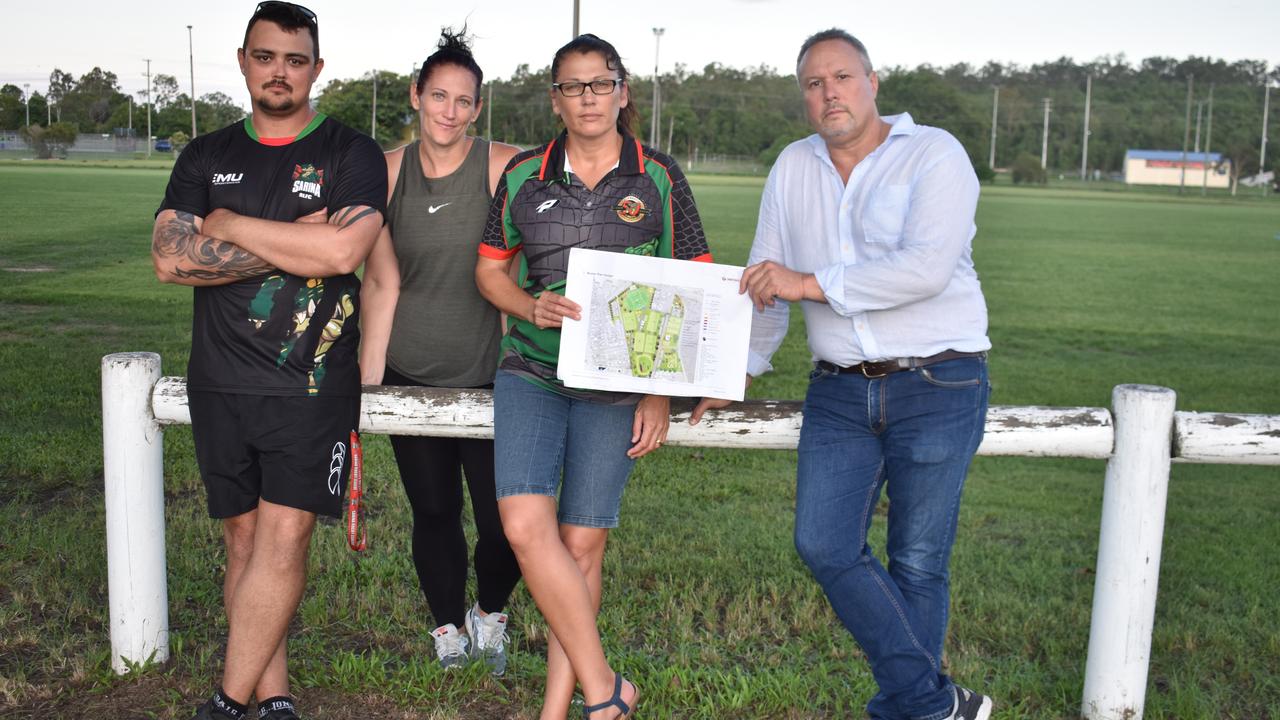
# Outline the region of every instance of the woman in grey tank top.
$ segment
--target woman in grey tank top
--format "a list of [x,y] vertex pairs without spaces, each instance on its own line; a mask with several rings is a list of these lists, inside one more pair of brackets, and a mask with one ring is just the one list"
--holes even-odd
[[[366,263],[362,292],[362,340],[360,360],[362,383],[462,388],[491,386],[497,364],[501,316],[477,291],[474,280],[475,257],[496,182],[517,148],[467,135],[467,130],[480,114],[482,73],[467,45],[464,28],[458,35],[444,30],[437,51],[427,59],[409,95],[418,117],[420,139],[386,154],[389,192],[387,222]],[[471,658],[483,659],[500,676],[506,665],[506,603],[521,574],[503,531],[496,505],[492,440],[392,436],[391,440],[402,480],[413,511],[413,556],[419,582],[437,626],[431,633],[441,665],[455,668]],[[468,485],[477,527],[475,556],[478,600],[468,608],[465,595],[469,551],[462,526],[462,476]]]

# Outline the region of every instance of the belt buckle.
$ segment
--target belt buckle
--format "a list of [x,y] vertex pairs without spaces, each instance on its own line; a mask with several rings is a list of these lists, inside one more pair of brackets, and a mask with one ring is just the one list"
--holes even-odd
[[887,376],[888,372],[885,372],[873,375],[868,373],[867,368],[870,363],[864,362],[859,364],[859,369],[864,378],[871,379],[878,379]]

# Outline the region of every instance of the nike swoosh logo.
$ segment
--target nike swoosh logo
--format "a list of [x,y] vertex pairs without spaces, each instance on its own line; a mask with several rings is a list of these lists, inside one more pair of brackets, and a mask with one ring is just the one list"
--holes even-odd
[[433,205],[429,205],[428,210],[429,214],[434,214],[439,210],[453,203],[450,202],[437,206]]

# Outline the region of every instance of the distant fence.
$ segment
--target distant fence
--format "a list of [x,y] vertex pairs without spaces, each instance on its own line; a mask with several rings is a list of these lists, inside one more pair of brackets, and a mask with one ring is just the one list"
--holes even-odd
[[[67,159],[122,159],[147,154],[147,143],[144,137],[137,136],[118,136],[109,133],[105,134],[79,133],[73,146],[66,149]],[[35,158],[35,151],[20,135],[10,132],[0,132],[0,157],[15,158]],[[153,150],[153,156],[162,156],[172,154],[167,151],[157,151]]]
[[[1081,715],[1090,720],[1140,720],[1144,707],[1171,461],[1203,463],[1280,465],[1280,416],[1176,412],[1174,390],[1146,385],[1119,385],[1113,390],[1112,409],[991,406],[979,455],[1107,458],[1099,546]],[[169,656],[164,514],[162,424],[190,424],[185,378],[160,376],[160,357],[153,353],[118,353],[102,358],[104,465],[112,665],[121,674],[133,663],[166,660]],[[367,386],[362,398],[361,431],[367,433],[492,438],[491,391]],[[800,402],[747,401],[709,414],[697,428],[686,424],[691,404],[673,414],[667,445],[753,449],[795,449],[800,434]]]

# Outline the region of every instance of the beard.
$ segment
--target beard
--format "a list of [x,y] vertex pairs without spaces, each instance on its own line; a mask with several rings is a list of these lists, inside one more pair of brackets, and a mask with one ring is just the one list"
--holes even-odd
[[297,103],[291,94],[287,95],[276,95],[264,92],[277,86],[292,94],[292,87],[282,83],[271,83],[263,87],[264,94],[255,99],[254,103],[258,109],[268,114],[288,114],[297,107]]

